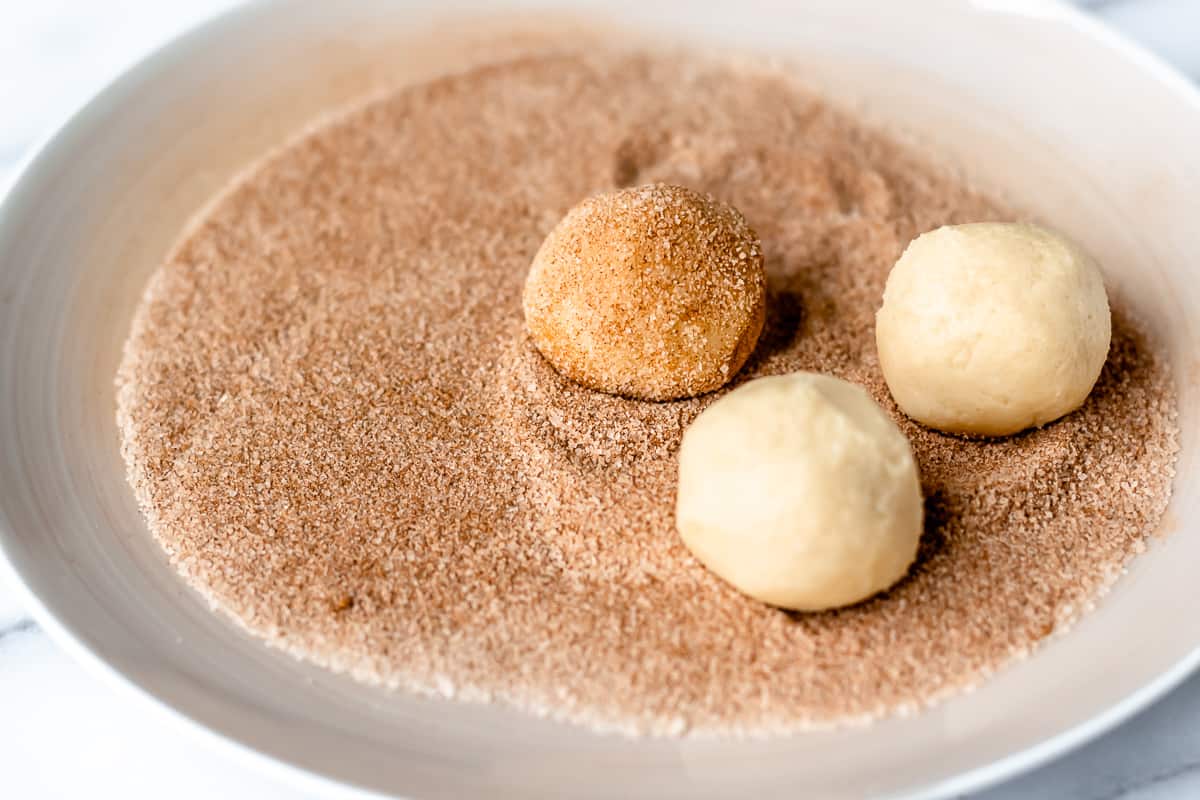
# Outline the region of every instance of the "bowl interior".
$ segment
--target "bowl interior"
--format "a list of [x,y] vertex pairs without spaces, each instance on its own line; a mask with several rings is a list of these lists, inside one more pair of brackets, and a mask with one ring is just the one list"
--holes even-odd
[[[772,2],[574,3],[584,19],[618,20],[648,42],[675,41],[773,54],[799,62],[811,83],[957,163],[975,180],[1078,239],[1099,258],[1112,285],[1137,309],[1170,352],[1179,391],[1183,450],[1165,538],[1137,561],[1095,611],[1073,629],[980,688],[918,716],[872,726],[751,742],[626,740],[489,707],[426,700],[369,689],[269,650],[214,614],[172,572],[137,512],[118,453],[112,381],[134,306],[147,278],[186,222],[237,171],[336,104],[385,86],[443,72],[496,54],[479,45],[502,27],[573,29],[573,19],[550,20],[530,1],[504,16],[485,3],[314,2],[250,5],[176,42],[122,78],[72,121],[30,166],[0,214],[0,544],[47,621],[77,652],[225,738],[316,775],[374,790],[415,795],[698,797],[728,793],[852,797],[954,792],[1033,764],[1125,715],[1184,675],[1198,658],[1200,617],[1193,613],[1193,564],[1200,560],[1197,382],[1200,285],[1191,274],[1191,254],[1199,252],[1200,102],[1181,80],[1055,5],[1026,13],[989,10],[993,3],[822,1],[782,9]],[[496,21],[464,23],[462,13],[483,9]]]

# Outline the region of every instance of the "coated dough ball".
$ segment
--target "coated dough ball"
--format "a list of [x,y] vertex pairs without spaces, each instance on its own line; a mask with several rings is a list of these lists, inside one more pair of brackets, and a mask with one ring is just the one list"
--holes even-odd
[[1110,312],[1101,274],[1093,261],[1075,245],[1055,233],[1030,224],[978,223],[938,228],[913,240],[890,273],[876,323],[876,338],[881,368],[893,396],[904,413],[927,426],[954,433],[1002,436],[1046,424],[1078,408],[1086,400],[1106,360],[1111,334]]
[[523,294],[526,324],[536,347],[561,374],[589,388],[640,399],[663,400],[700,394],[721,387],[738,371],[755,346],[765,319],[765,279],[758,239],[737,209],[682,187],[658,184],[616,191],[589,198],[571,210],[545,240],[533,261]]
[[684,543],[703,564],[747,595],[773,605],[800,610],[821,610],[855,603],[891,586],[904,575],[915,557],[922,528],[922,499],[915,460],[906,437],[863,389],[851,383],[815,373],[797,373],[752,380],[713,403],[686,429],[680,450],[676,522]]

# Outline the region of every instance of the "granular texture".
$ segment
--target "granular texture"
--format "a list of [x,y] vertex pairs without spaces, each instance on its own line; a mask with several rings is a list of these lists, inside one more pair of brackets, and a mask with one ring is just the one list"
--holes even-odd
[[657,183],[596,195],[575,206],[549,235],[534,258],[524,288],[523,303],[526,326],[536,347],[561,373],[587,387],[645,400],[666,400],[693,396],[717,389],[732,379],[754,349],[765,320],[765,278],[759,241],[737,209],[683,187]]
[[[312,661],[385,685],[508,704],[601,727],[669,734],[691,731],[757,733],[848,721],[908,710],[974,684],[1083,612],[1155,531],[1167,504],[1177,447],[1174,397],[1167,365],[1117,302],[1111,356],[1085,407],[1048,427],[1000,441],[965,440],[920,428],[898,414],[879,373],[872,321],[889,268],[913,235],[939,225],[1006,216],[958,179],[827,106],[784,75],[672,56],[534,55],[413,87],[349,113],[262,162],[200,219],[153,278],[136,317],[118,379],[118,414],[130,477],[153,532],[183,576],[224,612],[271,643]],[[713,397],[654,404],[589,391],[560,377],[529,344],[522,325],[521,286],[538,245],[567,209],[597,191],[658,181],[684,185],[738,206],[761,237],[768,276],[768,321],[757,347],[737,380],[804,368],[863,384],[910,435],[922,472],[928,523],[912,574],[884,595],[835,613],[789,614],[743,597],[692,560],[673,528],[675,455],[682,430]]]

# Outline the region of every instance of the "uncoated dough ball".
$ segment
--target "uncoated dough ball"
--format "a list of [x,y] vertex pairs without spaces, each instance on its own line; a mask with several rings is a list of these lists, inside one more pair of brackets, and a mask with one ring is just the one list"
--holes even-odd
[[890,273],[876,322],[876,338],[881,368],[893,396],[904,413],[927,426],[954,433],[1002,436],[1048,423],[1078,408],[1087,398],[1105,362],[1111,338],[1110,312],[1102,277],[1094,261],[1064,237],[1034,225],[1010,223],[977,223],[939,228],[916,238],[908,247]]
[[752,380],[713,403],[685,431],[680,449],[676,523],[684,542],[701,562],[745,594],[773,605],[800,610],[821,610],[855,603],[891,586],[903,576],[915,557],[922,528],[923,508],[917,468],[907,438],[863,389],[851,383],[815,373],[797,373]]
[[589,388],[640,399],[665,400],[700,394],[722,386],[739,370],[753,349],[763,327],[765,312],[765,278],[759,241],[737,209],[682,187],[656,184],[594,196],[574,207],[548,236],[533,260],[524,291],[525,320],[535,346],[561,374]]

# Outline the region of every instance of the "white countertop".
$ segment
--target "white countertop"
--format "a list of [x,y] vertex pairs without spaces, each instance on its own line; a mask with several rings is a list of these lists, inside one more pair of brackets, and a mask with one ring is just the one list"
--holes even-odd
[[[0,586],[0,796],[30,800],[55,797],[198,798],[308,798],[211,750],[160,711],[111,686],[67,658],[23,612],[12,590]],[[108,0],[40,0],[6,6],[0,29],[0,153],[0,194],[31,146],[116,74],[177,32],[234,4],[237,0]],[[1118,800],[1180,799],[1200,797],[1200,678],[1200,674],[1118,729],[1065,758],[1000,787],[972,796],[974,800]],[[1154,50],[1200,81],[1200,0],[1079,0],[1107,21]]]

